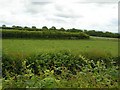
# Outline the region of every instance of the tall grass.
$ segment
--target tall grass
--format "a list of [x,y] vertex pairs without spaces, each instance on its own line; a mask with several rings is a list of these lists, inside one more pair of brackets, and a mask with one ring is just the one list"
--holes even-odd
[[2,42],[2,50],[3,52],[7,52],[11,54],[14,54],[21,53],[25,55],[25,54],[34,53],[45,52],[43,53],[48,52],[54,52],[62,50],[68,50],[76,54],[82,52],[92,52],[94,53],[95,51],[97,55],[97,52],[101,52],[101,54],[108,53],[108,52],[115,56],[119,55],[118,54],[118,42],[116,41],[96,39],[94,40],[89,39],[91,40],[42,40],[36,39],[38,40],[34,39],[3,39]]

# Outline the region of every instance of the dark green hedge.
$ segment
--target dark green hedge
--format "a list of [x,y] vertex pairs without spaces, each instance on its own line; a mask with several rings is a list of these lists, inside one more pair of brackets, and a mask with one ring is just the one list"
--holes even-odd
[[92,30],[88,31],[86,30],[83,32],[91,36],[103,37],[116,38],[120,38],[120,34],[118,33],[106,32],[98,31]]
[[77,33],[79,32],[76,33],[74,32],[70,32],[56,31],[48,31],[50,30],[46,31],[32,31],[18,30],[3,30],[2,33],[2,38],[32,38],[47,39],[89,39],[89,35],[85,34],[86,33],[81,32]]

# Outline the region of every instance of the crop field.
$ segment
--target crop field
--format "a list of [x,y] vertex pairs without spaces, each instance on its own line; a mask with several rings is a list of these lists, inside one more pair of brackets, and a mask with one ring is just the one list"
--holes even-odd
[[30,39],[4,39],[2,40],[2,44],[3,52],[11,53],[15,54],[19,53],[26,54],[36,53],[43,52],[54,52],[64,50],[68,50],[72,52],[73,53],[89,52],[94,52],[92,53],[97,52],[95,53],[100,52],[102,52],[100,53],[104,52],[112,54],[113,56],[117,56],[118,54],[118,40],[114,40],[108,39],[110,40],[102,39],[98,39],[92,38],[94,39],[86,40],[46,40]]

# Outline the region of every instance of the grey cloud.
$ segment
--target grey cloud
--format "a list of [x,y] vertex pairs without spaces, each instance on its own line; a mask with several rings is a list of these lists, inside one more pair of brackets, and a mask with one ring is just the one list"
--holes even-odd
[[92,3],[118,3],[120,1],[118,0],[76,0],[79,2]]
[[[116,3],[105,2],[101,2],[103,3],[96,3],[96,4],[98,7],[102,7],[108,5],[106,6],[111,5],[115,4]],[[112,8],[117,8],[115,6]]]
[[[90,3],[88,2],[93,3],[99,3],[103,2],[104,4],[104,2],[117,3],[120,1],[118,0],[74,0],[71,2],[83,2],[88,3],[86,2]],[[55,0],[32,0],[35,2],[53,2],[57,0]],[[68,1],[70,0],[65,0]]]
[[59,23],[64,23],[67,22],[63,19],[54,17],[55,18],[49,18],[51,17],[47,18],[49,17],[45,18],[49,21],[51,21]]
[[36,10],[32,8],[27,8],[26,13],[36,14],[39,13],[38,10]]
[[47,5],[51,3],[52,2],[32,2],[33,5]]
[[[81,18],[84,17],[83,19],[87,19],[86,17],[87,15],[83,14],[85,13],[83,12],[76,11],[80,9],[80,8],[69,7],[70,6],[68,2],[68,7],[67,6],[67,5],[60,3],[54,3],[54,1],[50,0],[26,0],[26,2],[22,1],[24,2],[19,2],[21,3],[16,5],[21,5],[17,7],[15,5],[17,4],[14,4],[13,3],[13,7],[8,8],[8,5],[7,8],[9,9],[3,8],[1,8],[1,13],[0,15],[4,15],[4,16],[5,17],[0,19],[0,24],[13,25],[14,23],[14,25],[18,24],[23,25],[29,25],[33,24],[37,26],[38,25],[39,27],[39,23],[42,22],[41,26],[42,25],[49,25],[47,26],[53,25],[65,27],[76,27],[80,28],[82,27],[88,29],[90,28],[86,26],[91,26],[91,29],[95,29],[94,28],[102,30],[103,29],[107,29],[107,28],[112,31],[113,30],[117,30],[117,29],[113,27],[117,26],[117,22],[116,20],[110,21],[108,21],[107,25],[106,22],[105,24],[103,19],[103,24],[104,25],[101,25],[97,24],[99,21],[99,20],[95,22],[96,24],[97,25],[92,26],[88,21],[88,24],[86,25],[84,25],[85,21],[81,22],[81,25],[78,24]],[[97,1],[100,2],[100,0],[85,0],[89,5],[88,1],[89,2],[94,2],[95,4],[96,10],[99,6],[100,8],[102,7],[103,9],[103,13],[109,13],[110,11],[106,12],[104,12],[104,6],[103,8],[104,2],[108,2],[107,0],[103,2],[101,3],[96,4]],[[111,16],[110,18],[112,19],[112,15],[110,13],[108,16],[108,17]],[[110,25],[109,28],[107,27],[108,23]],[[11,13],[14,11],[16,14]],[[89,8],[87,5],[86,6],[86,8]],[[5,5],[4,5],[1,7],[5,7]],[[94,13],[92,10],[91,13]],[[88,18],[89,17],[90,17],[89,15],[88,13]],[[105,3],[107,4],[109,4],[110,3]],[[112,0],[110,1],[115,1],[113,0]],[[113,7],[113,5],[110,6]],[[83,8],[82,8],[83,10],[85,9]],[[113,18],[115,18],[114,15]],[[78,1],[77,3],[79,4]],[[107,7],[106,5],[105,8]],[[74,25],[73,23],[74,20]],[[103,0],[101,0],[102,2]],[[117,9],[116,7],[115,9]],[[3,10],[3,14],[2,13]],[[81,0],[80,1],[81,3]]]
[[[80,15],[79,15],[72,10],[72,8],[67,8],[67,10],[65,6],[57,5],[55,3],[55,8],[57,12],[55,15],[55,16],[63,18],[82,18],[84,16]],[[65,11],[65,9],[66,9],[66,10]]]
[[75,15],[71,13],[72,14],[68,14],[58,13],[60,14],[56,14],[56,16],[64,18],[82,18],[84,16],[80,15],[82,16],[78,15]]
[[26,8],[26,13],[29,13],[34,15],[39,13],[43,13],[47,11],[46,10],[45,8],[47,8],[45,7],[50,8],[46,6],[51,4],[53,4],[51,2],[47,2],[46,0],[46,2],[41,0],[41,2],[37,2],[33,0],[28,4],[27,4],[25,8]]
[[9,22],[5,20],[0,20],[0,26],[5,25],[12,25],[14,23],[10,22]]
[[55,5],[56,10],[59,11],[63,11],[64,7],[58,6],[60,5]]
[[117,26],[118,24],[118,20],[116,19],[112,19],[111,22],[112,25]]
[[54,2],[54,0],[30,0],[33,2]]
[[[26,13],[34,14],[38,14],[39,12],[43,12],[44,11],[43,6],[44,8],[44,5],[40,6],[42,5],[37,5],[32,3],[30,4],[25,7],[26,9]],[[45,3],[44,2],[44,4],[45,4]]]

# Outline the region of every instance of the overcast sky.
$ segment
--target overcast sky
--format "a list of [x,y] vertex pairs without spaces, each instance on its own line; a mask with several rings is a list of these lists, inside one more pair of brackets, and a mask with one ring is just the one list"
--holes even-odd
[[72,28],[83,29],[92,30],[107,31],[114,32],[118,32],[118,0],[76,0],[0,0],[0,26],[4,24],[8,26],[16,25],[25,26],[35,26],[39,28],[43,27],[41,26],[46,26],[49,28],[53,26],[54,26],[57,28],[62,28],[60,27],[68,28]]

